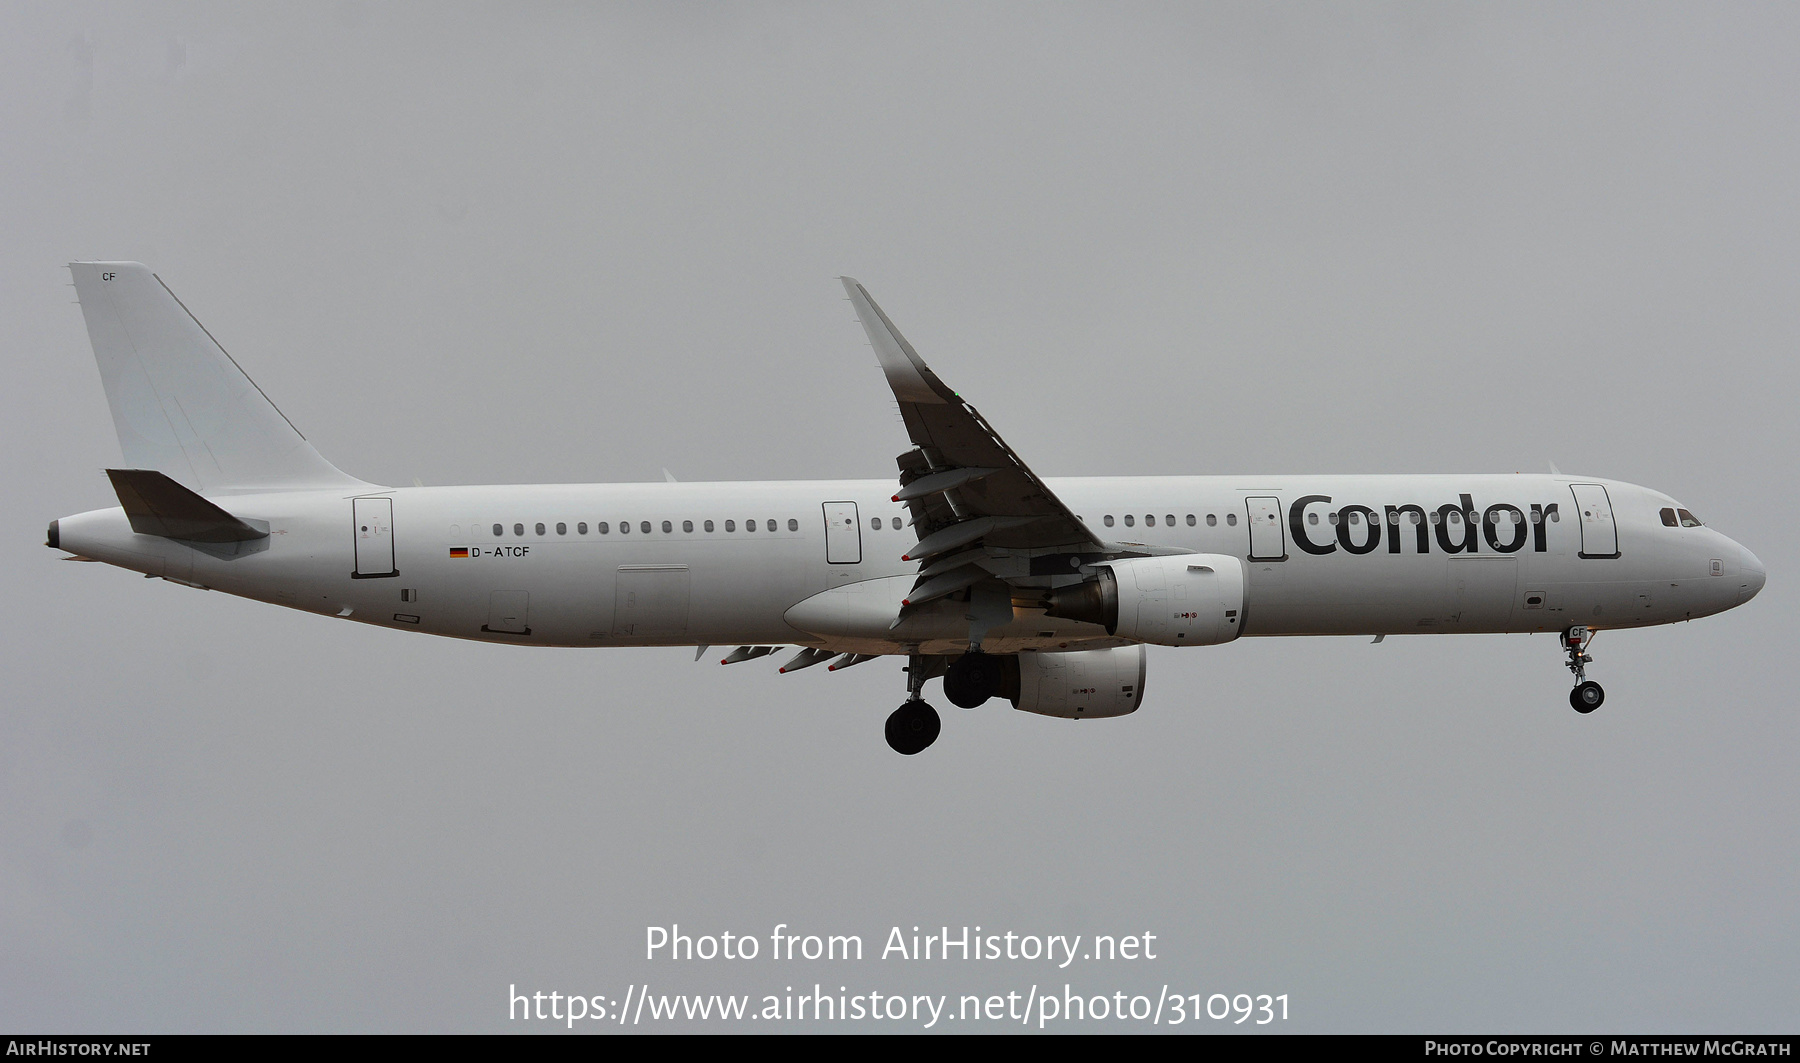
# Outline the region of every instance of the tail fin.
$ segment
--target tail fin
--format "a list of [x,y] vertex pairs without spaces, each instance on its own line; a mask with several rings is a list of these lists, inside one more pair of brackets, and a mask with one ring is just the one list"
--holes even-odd
[[69,264],[127,465],[160,472],[200,493],[278,488],[337,487],[357,489],[369,486],[335,468],[314,449],[154,274],[139,263],[78,262]]

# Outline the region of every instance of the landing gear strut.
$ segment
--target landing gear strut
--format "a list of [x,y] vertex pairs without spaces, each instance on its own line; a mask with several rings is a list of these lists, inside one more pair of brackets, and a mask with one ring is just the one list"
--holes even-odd
[[925,681],[930,677],[924,656],[913,654],[908,661],[908,700],[890,715],[886,721],[885,736],[890,747],[902,755],[915,755],[930,746],[937,738],[941,729],[941,720],[935,709],[923,700],[920,693]]
[[1578,683],[1570,693],[1570,705],[1579,713],[1591,713],[1603,704],[1605,695],[1600,684],[1586,679],[1584,668],[1594,660],[1585,652],[1593,637],[1593,632],[1585,626],[1574,626],[1562,633],[1561,642],[1569,658],[1566,663]]

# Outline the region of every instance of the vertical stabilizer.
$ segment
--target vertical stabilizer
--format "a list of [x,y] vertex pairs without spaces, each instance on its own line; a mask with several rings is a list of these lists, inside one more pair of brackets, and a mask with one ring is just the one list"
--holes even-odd
[[80,262],[69,265],[127,466],[158,471],[200,493],[265,489],[369,486],[335,468],[314,449],[147,266],[128,262]]

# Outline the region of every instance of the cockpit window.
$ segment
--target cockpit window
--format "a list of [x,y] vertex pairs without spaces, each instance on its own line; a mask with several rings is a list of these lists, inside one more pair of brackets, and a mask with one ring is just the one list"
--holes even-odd
[[1685,509],[1679,509],[1678,513],[1680,520],[1681,526],[1685,528],[1702,526],[1702,522],[1697,519],[1691,512]]
[[1660,517],[1663,525],[1669,527],[1678,527],[1679,523],[1674,508],[1664,508],[1660,510]]

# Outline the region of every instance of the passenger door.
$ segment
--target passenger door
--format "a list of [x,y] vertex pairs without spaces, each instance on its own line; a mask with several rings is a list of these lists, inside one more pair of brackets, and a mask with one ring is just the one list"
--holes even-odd
[[853,500],[823,503],[827,559],[829,564],[857,564],[861,561],[860,526],[857,504]]
[[1271,496],[1253,496],[1246,499],[1250,544],[1249,557],[1254,560],[1285,560],[1285,533],[1280,520],[1280,500]]
[[355,567],[352,578],[380,578],[397,576],[392,531],[392,499],[387,497],[353,498],[353,524]]
[[1616,525],[1608,493],[1601,484],[1571,484],[1571,488],[1580,522],[1582,544],[1579,557],[1589,559],[1611,559],[1620,557]]

